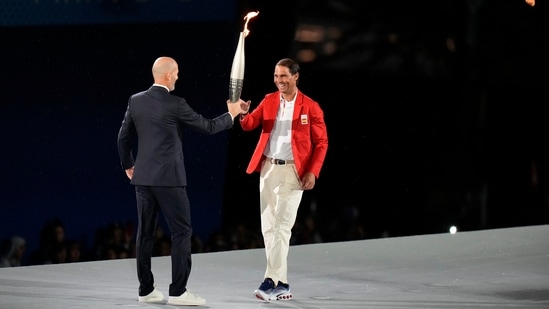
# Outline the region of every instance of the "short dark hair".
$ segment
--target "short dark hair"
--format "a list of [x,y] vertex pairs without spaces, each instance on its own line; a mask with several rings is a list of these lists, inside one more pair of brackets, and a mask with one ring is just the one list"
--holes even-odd
[[280,60],[279,60],[276,65],[284,66],[288,68],[291,74],[294,75],[300,71],[300,67],[299,64],[292,59],[290,58],[284,58]]

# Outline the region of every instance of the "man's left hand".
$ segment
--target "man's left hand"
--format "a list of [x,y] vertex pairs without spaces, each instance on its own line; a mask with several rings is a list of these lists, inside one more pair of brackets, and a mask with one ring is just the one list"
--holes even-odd
[[316,181],[316,177],[313,173],[309,172],[305,174],[301,181],[303,190],[311,190],[314,186]]

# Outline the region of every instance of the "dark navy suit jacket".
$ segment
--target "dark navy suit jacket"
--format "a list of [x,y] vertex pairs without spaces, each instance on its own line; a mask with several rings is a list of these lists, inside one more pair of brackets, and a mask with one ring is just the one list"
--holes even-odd
[[[147,90],[130,96],[126,112],[118,134],[118,150],[122,167],[125,170],[134,166],[134,173],[131,183],[135,185],[173,187],[187,185],[182,144],[182,129],[185,125],[198,132],[205,134],[214,134],[232,127],[234,118],[228,112],[213,119],[206,118],[194,111],[188,104],[185,99],[171,94],[165,88],[153,85]],[[135,160],[132,150],[137,137],[137,149]]]

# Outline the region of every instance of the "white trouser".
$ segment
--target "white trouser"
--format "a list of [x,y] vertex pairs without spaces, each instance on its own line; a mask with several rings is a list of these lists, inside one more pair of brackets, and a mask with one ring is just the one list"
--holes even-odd
[[284,283],[288,283],[287,274],[287,260],[291,235],[291,231],[296,219],[303,192],[294,164],[279,165],[275,165],[265,160],[262,164],[260,176],[260,204],[261,224],[267,262],[265,278],[272,278],[276,285],[280,281]]

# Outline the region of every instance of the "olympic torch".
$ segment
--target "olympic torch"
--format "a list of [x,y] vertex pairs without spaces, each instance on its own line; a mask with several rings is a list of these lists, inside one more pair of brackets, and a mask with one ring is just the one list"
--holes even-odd
[[258,15],[259,11],[255,12],[250,12],[243,18],[246,20],[243,31],[240,33],[238,42],[232,65],[230,76],[229,94],[231,103],[236,103],[239,99],[242,91],[244,78],[245,64],[245,55],[244,44],[245,38],[250,32],[247,27],[247,25],[250,19]]

